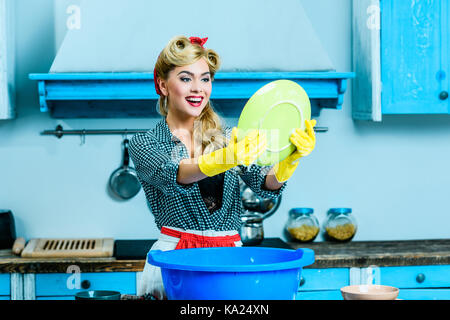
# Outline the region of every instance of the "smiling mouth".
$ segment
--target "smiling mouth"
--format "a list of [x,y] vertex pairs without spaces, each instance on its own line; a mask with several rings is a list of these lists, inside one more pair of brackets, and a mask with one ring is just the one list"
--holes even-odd
[[203,97],[195,96],[188,96],[190,97],[186,97],[186,101],[192,106],[195,107],[199,107],[201,105],[204,98]]

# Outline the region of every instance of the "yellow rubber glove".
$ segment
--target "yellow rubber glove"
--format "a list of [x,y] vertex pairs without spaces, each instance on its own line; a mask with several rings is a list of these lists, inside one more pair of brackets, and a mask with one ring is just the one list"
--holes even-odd
[[296,146],[296,150],[293,152],[285,159],[274,166],[274,170],[275,176],[278,182],[283,182],[288,180],[292,175],[297,167],[299,163],[299,159],[308,155],[312,152],[315,147],[316,140],[315,136],[314,127],[316,124],[316,120],[305,120],[306,132],[298,128],[292,133],[290,137],[290,141]]
[[267,145],[267,140],[265,134],[261,133],[257,130],[252,131],[244,137],[241,141],[237,142],[237,128],[234,127],[231,135],[231,139],[227,147],[217,150],[205,155],[200,156],[198,159],[198,165],[202,173],[208,176],[213,176],[226,171],[238,165],[245,165],[247,166],[254,162],[266,149]]

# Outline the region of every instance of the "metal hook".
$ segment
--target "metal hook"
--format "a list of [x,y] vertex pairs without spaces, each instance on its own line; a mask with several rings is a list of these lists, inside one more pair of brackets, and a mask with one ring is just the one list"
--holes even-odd
[[80,146],[84,145],[85,143],[86,130],[84,129],[83,129],[80,138],[81,136],[81,141]]

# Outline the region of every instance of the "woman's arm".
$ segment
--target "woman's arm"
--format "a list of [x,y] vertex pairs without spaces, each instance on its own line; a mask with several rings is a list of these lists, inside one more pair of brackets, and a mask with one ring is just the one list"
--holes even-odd
[[267,173],[264,186],[267,190],[272,190],[272,191],[280,189],[283,186],[284,182],[279,183],[275,176],[274,170],[272,167],[268,173]]
[[206,178],[208,176],[213,176],[226,171],[237,166],[241,163],[246,164],[252,163],[265,150],[267,141],[265,137],[260,135],[259,131],[254,130],[249,133],[239,142],[237,142],[237,128],[235,127],[232,129],[230,141],[226,147],[214,151],[210,153],[201,155],[198,158],[184,159],[180,161],[177,176],[177,182],[183,184],[190,184]]
[[178,183],[179,164],[183,160],[180,153],[168,154],[166,150],[161,146],[161,142],[156,139],[151,132],[143,134],[138,133],[130,139],[129,150],[130,157],[135,166],[136,173],[141,181],[145,181],[158,189],[166,195],[183,194],[188,194],[196,190],[192,184],[184,184]]
[[190,184],[202,180],[208,176],[204,174],[200,171],[198,164],[197,158],[192,158],[190,159],[185,159],[181,160],[178,167],[177,180],[178,184]]
[[[177,178],[177,182],[181,184],[190,184],[201,180],[207,177],[206,175],[201,172],[198,166],[197,159],[184,159],[179,163]],[[265,184],[264,185],[265,189],[274,191],[279,189],[284,185],[283,181],[282,183],[278,182],[274,173],[273,168],[267,173],[265,180]]]

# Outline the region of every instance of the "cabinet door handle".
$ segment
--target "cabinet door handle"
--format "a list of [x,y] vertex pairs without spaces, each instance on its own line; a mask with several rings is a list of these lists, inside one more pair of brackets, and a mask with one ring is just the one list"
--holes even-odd
[[416,277],[416,281],[419,283],[423,283],[425,280],[425,275],[423,273],[419,273]]
[[301,277],[299,286],[302,287],[305,283],[306,281],[304,277],[302,275]]
[[84,289],[89,289],[91,285],[90,281],[88,280],[83,280],[81,283],[81,287]]
[[447,99],[449,95],[447,91],[442,91],[439,96],[439,97],[441,100],[445,100]]

